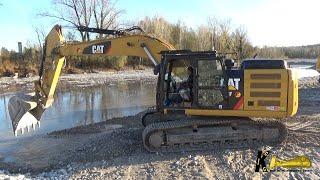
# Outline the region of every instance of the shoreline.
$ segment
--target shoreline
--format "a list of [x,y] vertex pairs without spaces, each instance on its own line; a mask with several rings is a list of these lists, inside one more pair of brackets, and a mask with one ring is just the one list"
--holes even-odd
[[[92,87],[101,85],[105,84],[106,85],[112,84],[117,82],[136,81],[157,81],[157,76],[153,74],[153,68],[149,68],[144,70],[134,70],[112,71],[103,71],[95,73],[81,74],[65,74],[61,75],[58,84],[57,89],[63,89],[75,87]],[[34,86],[33,82],[39,79],[38,75],[33,77],[25,78],[20,78],[4,77],[0,78],[0,94],[8,93],[8,92],[12,93],[22,91],[20,90],[27,91],[34,91]]]

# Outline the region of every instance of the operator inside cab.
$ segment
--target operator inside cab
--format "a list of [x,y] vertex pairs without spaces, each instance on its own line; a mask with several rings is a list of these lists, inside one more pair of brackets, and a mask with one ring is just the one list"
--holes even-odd
[[187,69],[188,76],[187,80],[181,82],[178,87],[175,91],[176,92],[172,93],[166,101],[165,104],[167,106],[172,106],[179,105],[184,102],[187,102],[192,104],[193,96],[193,75],[193,71],[194,71],[193,67],[189,66]]

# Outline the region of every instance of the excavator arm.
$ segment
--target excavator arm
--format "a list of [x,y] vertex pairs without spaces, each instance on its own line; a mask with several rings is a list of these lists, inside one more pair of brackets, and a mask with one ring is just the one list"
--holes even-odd
[[52,28],[45,40],[39,73],[39,79],[35,83],[35,93],[33,93],[21,96],[15,96],[10,99],[8,107],[9,113],[12,123],[14,134],[17,135],[19,131],[23,134],[25,129],[29,131],[30,127],[40,126],[40,120],[43,113],[47,108],[51,106],[54,100],[54,95],[62,69],[68,56],[123,56],[136,56],[150,59],[156,67],[161,61],[161,51],[174,50],[173,46],[159,39],[143,33],[137,34],[132,34],[131,31],[137,30],[142,31],[141,28],[135,27],[123,30],[109,30],[81,27],[79,27],[79,30],[83,31],[107,34],[113,36],[106,38],[84,42],[70,43],[66,42],[62,34],[61,26],[57,25]]

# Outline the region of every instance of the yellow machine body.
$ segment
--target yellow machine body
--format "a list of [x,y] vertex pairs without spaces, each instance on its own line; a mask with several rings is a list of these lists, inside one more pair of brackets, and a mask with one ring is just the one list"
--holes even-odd
[[[256,70],[244,70],[244,97],[243,102],[240,108],[236,110],[225,110],[203,109],[185,108],[185,114],[190,116],[194,115],[201,116],[226,116],[249,117],[257,117],[282,118],[290,117],[296,114],[298,109],[298,79],[297,72],[291,69],[276,70],[268,69],[260,69]],[[167,113],[168,109],[165,109],[165,113]]]

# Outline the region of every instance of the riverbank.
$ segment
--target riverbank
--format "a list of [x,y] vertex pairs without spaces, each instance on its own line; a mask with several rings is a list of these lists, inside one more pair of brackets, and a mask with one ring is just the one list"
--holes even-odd
[[[59,78],[58,88],[62,89],[78,87],[86,87],[90,86],[109,85],[121,81],[156,81],[158,77],[153,74],[153,68],[148,68],[144,70],[134,70],[112,71],[97,71],[96,73],[74,74],[64,74]],[[33,82],[39,79],[38,75],[33,77],[26,78],[22,78],[4,77],[0,78],[0,93],[4,93],[20,91],[34,91],[34,86]]]

